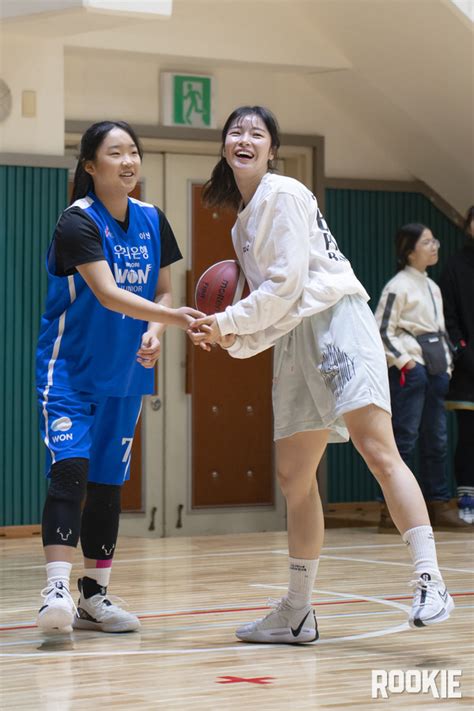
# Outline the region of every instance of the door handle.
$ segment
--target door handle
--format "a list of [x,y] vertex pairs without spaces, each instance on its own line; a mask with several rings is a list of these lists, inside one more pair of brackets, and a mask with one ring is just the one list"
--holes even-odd
[[162,402],[160,398],[158,397],[152,397],[150,400],[150,405],[152,410],[154,411],[158,411],[160,410],[162,406]]

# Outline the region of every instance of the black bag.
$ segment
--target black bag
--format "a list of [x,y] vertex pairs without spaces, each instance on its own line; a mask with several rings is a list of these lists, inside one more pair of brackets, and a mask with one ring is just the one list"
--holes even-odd
[[444,341],[446,336],[441,332],[432,332],[430,333],[425,333],[415,337],[421,348],[423,357],[428,373],[432,375],[437,375],[446,372],[448,367]]

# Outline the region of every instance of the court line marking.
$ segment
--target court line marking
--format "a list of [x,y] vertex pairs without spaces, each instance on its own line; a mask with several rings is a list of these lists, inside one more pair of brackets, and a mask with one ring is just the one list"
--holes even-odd
[[[232,646],[208,648],[163,650],[164,649],[136,650],[107,650],[92,652],[69,651],[24,653],[6,653],[0,652],[0,657],[21,659],[30,658],[40,659],[49,658],[65,658],[127,656],[145,656],[149,655],[172,656],[199,654],[213,654],[217,652],[220,656],[223,652],[234,651],[245,651],[250,652],[264,649],[268,652],[268,645],[250,644],[244,642]],[[404,623],[378,630],[357,635],[350,635],[342,637],[319,640],[313,644],[298,645],[305,648],[316,648],[324,644],[329,644],[378,637],[410,630],[408,623]],[[284,648],[289,645],[279,644],[271,646]],[[357,656],[365,656],[365,651]]]
[[[7,658],[46,658],[57,657],[68,658],[110,656],[120,655],[125,656],[156,654],[162,656],[208,653],[241,650],[247,647],[244,642],[244,648],[241,644],[228,647],[223,647],[211,649],[147,650],[133,650],[86,652],[69,652],[64,650],[60,652],[23,653],[9,652],[0,652],[0,657]],[[313,645],[304,646],[321,646],[321,644],[332,644],[342,642],[379,637],[403,631],[411,630],[407,621],[378,630],[357,634],[319,640]],[[410,610],[408,606],[393,600],[318,589],[314,591],[340,598],[345,602],[356,600],[371,602],[396,608],[406,612]],[[263,648],[268,649],[268,645],[256,645],[252,644],[252,648]],[[285,647],[286,645],[276,645]]]
[[[269,609],[269,605],[263,605],[251,604],[247,606],[234,607],[204,608],[190,609],[166,610],[158,612],[136,612],[137,616],[142,620],[170,617],[174,617],[197,616],[211,614],[222,614],[240,612],[264,611]],[[327,605],[331,606],[345,604],[355,604],[363,602],[368,599],[361,595],[355,595],[331,592],[327,593],[349,599],[335,600],[327,599],[312,601],[313,607],[319,607]],[[11,622],[6,624],[0,625],[0,632],[24,629],[36,629],[36,624],[32,622],[20,623]],[[287,590],[287,583],[276,584],[250,583],[249,587],[280,590]],[[398,595],[396,596],[374,597],[373,599],[379,602],[384,599],[389,602],[400,600],[412,600],[412,595]],[[450,593],[452,597],[469,596],[474,595],[474,591],[458,591]],[[326,592],[321,590],[315,590],[315,592]]]
[[[199,554],[185,554],[154,556],[142,558],[124,559],[114,558],[114,565],[140,563],[144,562],[181,560],[189,558],[196,559],[200,559],[222,557],[231,557],[251,555],[269,554],[276,555],[288,555],[288,549],[275,549],[247,549],[224,552],[218,552]],[[399,543],[389,544],[375,544],[347,546],[337,546],[323,547],[323,551],[342,550],[349,550],[383,548],[400,548],[404,546],[401,539]],[[10,571],[44,569],[44,563],[38,565],[18,566],[4,566],[1,570]],[[445,545],[456,545],[474,542],[474,538],[471,539],[447,541],[436,541],[436,546]]]
[[[235,629],[235,622],[227,622],[223,623],[215,622],[211,622],[203,625],[196,625],[176,626],[163,628],[162,633],[167,635],[171,632],[189,632],[210,631],[224,629]],[[387,610],[330,614],[323,615],[318,614],[318,621],[345,618],[361,618],[393,615],[398,614],[398,610],[394,609]],[[44,638],[36,638],[27,640],[0,642],[0,648],[30,646],[33,644],[40,644],[44,642]],[[80,634],[81,640],[89,642],[103,642],[103,637],[97,637],[95,632],[90,633],[94,636],[86,637],[83,630]],[[140,631],[140,638],[144,639],[151,635],[156,636],[157,632],[143,628]],[[456,604],[456,610],[474,610],[474,605],[464,605]]]
[[[377,548],[397,548],[401,546],[403,542],[402,543],[401,539],[399,543],[385,544],[365,544],[345,546],[333,546],[323,547],[323,550],[351,549],[355,549],[362,548],[360,549],[370,548],[368,549]],[[467,543],[474,543],[474,537],[470,537],[472,538],[461,540],[456,540],[442,541],[436,540],[436,546],[443,545],[455,545]]]
[[[230,652],[234,651],[250,653],[256,651],[264,651],[268,654],[270,645],[266,644],[244,643],[239,643],[231,646],[197,649],[189,649],[163,650],[159,649],[141,650],[133,650],[90,652],[68,652],[64,651],[58,652],[22,653],[0,653],[0,658],[13,662],[17,659],[21,658],[43,659],[49,657],[71,658],[84,657],[157,655],[162,656],[174,656],[196,654],[222,655],[223,652]],[[344,659],[355,657],[380,657],[380,652],[348,650],[344,650]],[[298,645],[294,645],[295,649],[315,651],[323,643],[319,639],[317,642]],[[324,661],[336,660],[341,661],[341,654],[334,657],[324,657]],[[272,644],[271,647],[283,649],[289,646],[285,644]],[[273,660],[273,664],[287,664],[289,660]],[[314,664],[316,660],[312,657],[306,660],[299,658],[297,662],[308,661]],[[345,641],[346,638],[340,637],[337,641]],[[398,631],[394,628],[386,628]]]
[[[371,559],[341,556],[327,555],[321,554],[320,557],[326,559],[343,560],[353,562],[358,562],[385,565],[408,567],[413,568],[413,563],[402,563],[400,562]],[[458,572],[474,574],[474,570],[472,569],[456,568],[444,566],[439,566],[440,570],[444,570],[454,572]]]

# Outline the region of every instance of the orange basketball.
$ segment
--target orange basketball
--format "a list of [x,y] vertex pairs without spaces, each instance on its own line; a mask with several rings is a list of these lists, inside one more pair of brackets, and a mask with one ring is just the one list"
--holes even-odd
[[249,295],[250,291],[242,270],[236,260],[224,260],[211,266],[202,274],[197,283],[195,293],[196,308],[209,315],[218,312],[224,311],[227,306],[232,305]]

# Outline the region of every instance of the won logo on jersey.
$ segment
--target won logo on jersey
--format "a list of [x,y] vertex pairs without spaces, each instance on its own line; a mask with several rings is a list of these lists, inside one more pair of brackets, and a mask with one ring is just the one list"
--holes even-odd
[[114,273],[115,279],[118,285],[123,285],[122,288],[136,292],[142,292],[142,285],[147,283],[149,275],[152,270],[152,266],[148,263],[144,269],[124,268],[119,267],[115,262],[114,265]]

